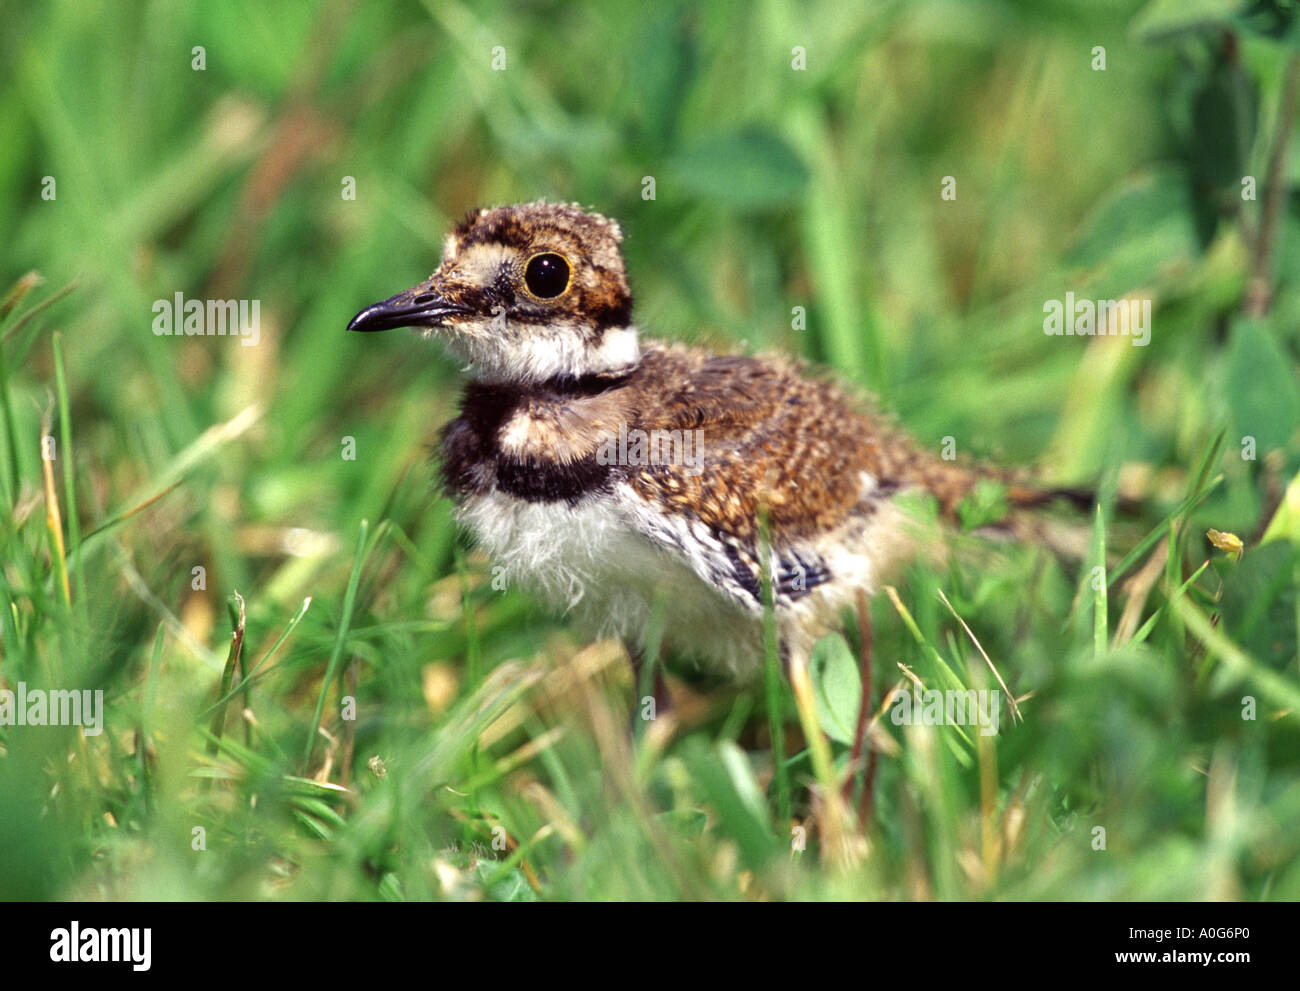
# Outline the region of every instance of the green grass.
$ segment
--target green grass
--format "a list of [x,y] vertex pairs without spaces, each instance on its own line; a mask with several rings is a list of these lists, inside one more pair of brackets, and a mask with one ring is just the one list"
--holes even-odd
[[[703,5],[338,4],[267,6],[227,4],[30,5],[5,12],[0,117],[0,546],[0,686],[103,689],[106,731],[0,726],[0,896],[12,898],[323,899],[1300,899],[1300,497],[1272,510],[1300,470],[1300,214],[1295,199],[1278,207],[1270,265],[1257,252],[1293,47],[1239,22],[1240,63],[1229,72],[1197,30],[1137,23],[1137,3],[943,3]],[[457,366],[409,335],[344,335],[358,308],[416,282],[435,266],[445,228],[470,206],[542,197],[579,201],[621,220],[640,324],[653,336],[801,355],[872,391],[923,444],[1035,469],[1053,484],[1101,483],[1101,510],[1070,521],[1084,537],[1076,557],[960,534],[946,563],[919,562],[872,602],[874,706],[898,685],[1008,689],[1019,701],[992,738],[961,726],[896,726],[886,711],[870,734],[876,762],[866,822],[837,797],[848,766],[859,634],[819,655],[803,696],[775,677],[750,696],[721,693],[629,736],[633,686],[615,645],[591,644],[496,577],[456,530],[428,462],[437,427],[453,414]],[[1155,315],[1150,346],[1043,334],[1044,300],[1150,297]],[[151,306],[175,295],[261,300],[261,343],[154,336]],[[1300,180],[1300,139],[1281,141],[1281,183]],[[1210,546],[1209,527],[1243,538],[1240,560]],[[1243,175],[1259,177],[1260,198],[1232,206]],[[1262,309],[1250,293],[1261,273],[1274,293]],[[1107,70],[1092,71],[1093,45],[1106,46]]]

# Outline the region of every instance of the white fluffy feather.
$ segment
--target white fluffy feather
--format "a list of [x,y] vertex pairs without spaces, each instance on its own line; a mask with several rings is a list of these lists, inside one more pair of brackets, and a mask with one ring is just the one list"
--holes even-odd
[[[622,484],[610,493],[589,496],[577,505],[529,502],[500,492],[467,497],[458,516],[500,568],[506,581],[536,593],[555,608],[569,612],[594,636],[619,636],[633,644],[642,643],[658,591],[669,594],[665,644],[716,672],[743,682],[759,678],[763,664],[761,608],[738,585],[730,589],[718,584],[717,574],[728,567],[721,541],[696,521],[662,512]],[[789,650],[806,654],[818,637],[838,626],[842,607],[853,605],[859,587],[873,594],[880,579],[879,569],[899,551],[908,524],[894,504],[885,502],[867,521],[827,535],[806,550],[823,558],[834,579],[796,600],[778,599],[776,612],[779,631]]]

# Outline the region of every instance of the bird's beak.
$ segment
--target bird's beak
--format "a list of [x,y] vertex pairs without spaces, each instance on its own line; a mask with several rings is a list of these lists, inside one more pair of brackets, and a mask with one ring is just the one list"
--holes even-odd
[[469,308],[450,300],[429,288],[429,283],[423,283],[383,301],[367,306],[350,321],[346,330],[363,332],[378,331],[402,327],[431,327],[442,326],[446,317],[470,312]]

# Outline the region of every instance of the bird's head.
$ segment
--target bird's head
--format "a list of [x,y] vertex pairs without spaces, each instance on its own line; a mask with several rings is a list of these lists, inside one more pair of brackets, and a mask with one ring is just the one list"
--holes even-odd
[[446,239],[441,265],[427,280],[386,300],[364,308],[351,322],[347,329],[367,332],[407,326],[444,340],[453,352],[469,362],[469,375],[486,382],[533,382],[597,375],[615,375],[634,367],[640,356],[637,334],[631,320],[632,299],[619,246],[623,235],[617,223],[573,205],[537,203],[473,211]]

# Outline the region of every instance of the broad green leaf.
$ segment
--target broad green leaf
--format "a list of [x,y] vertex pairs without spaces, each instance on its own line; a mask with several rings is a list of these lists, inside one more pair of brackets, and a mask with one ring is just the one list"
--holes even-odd
[[1091,213],[1080,237],[1065,259],[1068,265],[1088,270],[1093,277],[1092,287],[1109,292],[1126,292],[1136,287],[1157,283],[1160,272],[1176,258],[1194,258],[1199,251],[1195,228],[1190,215],[1191,203],[1185,179],[1177,167],[1154,169],[1113,189]]
[[1294,364],[1281,347],[1267,323],[1241,316],[1233,322],[1228,346],[1226,394],[1236,427],[1236,441],[1253,436],[1258,457],[1262,457],[1268,451],[1285,446],[1300,425],[1300,396]]
[[698,788],[700,797],[715,811],[725,833],[737,842],[743,860],[751,867],[762,866],[781,846],[771,830],[770,819],[761,790],[746,755],[731,741],[722,741],[712,748],[696,738],[686,742],[683,755],[684,762]]
[[831,738],[842,743],[852,743],[861,705],[861,680],[857,663],[845,639],[836,633],[820,639],[813,648],[810,670],[820,725]]

